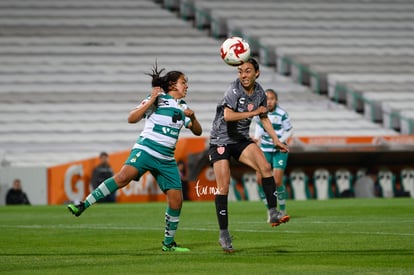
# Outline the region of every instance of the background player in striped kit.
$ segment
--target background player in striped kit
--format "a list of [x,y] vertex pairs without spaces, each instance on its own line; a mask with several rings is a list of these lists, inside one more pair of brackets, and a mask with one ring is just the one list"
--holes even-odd
[[[259,117],[255,117],[254,121],[256,122],[254,139],[258,143],[266,158],[272,167],[273,173],[277,188],[276,190],[278,199],[279,208],[280,212],[286,215],[286,205],[287,193],[283,182],[284,170],[286,169],[288,156],[288,152],[282,152],[273,146],[272,138],[264,129]],[[293,128],[288,113],[278,105],[278,94],[272,89],[267,89],[266,92],[268,112],[268,117],[272,124],[274,130],[281,142],[286,144],[288,138],[292,136],[293,132]],[[262,178],[260,173],[256,173],[259,186],[259,193],[262,200],[267,204],[262,185]],[[269,215],[267,220],[270,220]]]
[[189,249],[180,247],[175,243],[174,238],[178,225],[183,200],[181,180],[174,154],[176,144],[182,125],[188,128],[196,135],[201,135],[202,129],[193,112],[182,98],[186,97],[188,86],[186,76],[180,71],[171,71],[161,76],[164,69],[158,70],[156,63],[150,75],[152,79],[152,90],[150,95],[142,101],[140,105],[130,112],[128,118],[128,123],[136,123],[146,117],[144,129],[133,147],[129,156],[119,173],[101,183],[94,191],[87,196],[85,201],[75,204],[68,204],[69,211],[76,216],[80,216],[83,211],[102,198],[127,185],[132,180],[138,180],[145,172],[150,171],[155,178],[160,188],[166,195],[168,204],[165,215],[165,235],[162,245],[162,251],[189,251]]

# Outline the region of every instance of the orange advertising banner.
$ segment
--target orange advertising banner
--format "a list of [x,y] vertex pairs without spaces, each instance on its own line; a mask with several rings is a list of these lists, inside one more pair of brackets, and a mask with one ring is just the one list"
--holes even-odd
[[396,136],[348,136],[333,136],[297,137],[295,139],[302,143],[309,145],[329,146],[332,145],[379,145],[384,143],[406,145],[414,145],[414,135],[398,135]]
[[[48,204],[61,204],[73,201],[82,200],[91,192],[90,183],[92,172],[95,166],[99,164],[99,157],[97,157],[64,164],[48,168]],[[128,151],[110,154],[109,161],[112,168],[115,172],[119,170],[130,153]]]
[[[215,177],[212,168],[208,163],[206,152],[208,145],[208,138],[204,137],[190,137],[178,139],[175,156],[177,161],[183,161],[185,165],[191,171],[187,171],[187,177],[191,172],[192,176],[187,187],[187,195],[190,200],[198,201],[205,200],[214,200],[214,196],[217,192],[216,188]],[[64,164],[48,168],[48,204],[62,204],[73,201],[82,200],[92,191],[90,185],[90,180],[93,169],[99,162],[98,155],[97,157]],[[295,137],[292,143],[298,145],[298,143],[306,147],[337,148],[360,148],[374,148],[385,143],[396,146],[403,145],[414,145],[414,135],[400,136],[385,136],[379,137],[367,136],[345,137]],[[161,191],[151,173],[147,173],[141,177],[139,181],[133,181],[128,185],[116,192],[116,202],[139,202],[162,201],[166,200],[165,196]],[[116,153],[111,153],[109,157],[109,161],[115,173],[119,171],[131,151],[127,150]],[[237,183],[243,182],[239,176],[244,175],[245,171],[238,171],[236,167],[232,167],[232,176]]]
[[217,192],[215,177],[212,168],[209,166],[202,169],[197,180],[189,182],[188,195],[189,199],[193,201],[214,200],[215,195]]
[[[64,164],[48,168],[48,204],[64,204],[69,202],[83,200],[91,192],[90,181],[93,169],[99,162],[99,152],[97,152],[97,157]],[[139,181],[133,181],[128,185],[116,192],[116,202],[136,202],[159,201],[165,201],[165,196],[159,188],[154,178],[149,172],[141,177]],[[176,159],[187,162],[187,156],[192,153],[196,153],[204,151],[206,146],[206,138],[200,137],[184,138],[178,140],[176,150]],[[111,166],[115,173],[119,171],[129,155],[130,151],[126,150],[121,152],[109,154],[109,161]]]

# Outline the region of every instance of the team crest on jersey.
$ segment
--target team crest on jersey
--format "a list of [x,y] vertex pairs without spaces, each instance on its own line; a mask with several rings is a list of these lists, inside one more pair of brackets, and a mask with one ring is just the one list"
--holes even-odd
[[272,120],[270,121],[273,123],[281,123],[281,117],[277,116],[274,116]]
[[217,147],[217,153],[221,155],[225,152],[225,147],[223,146],[219,146],[221,147]]
[[175,124],[178,121],[184,120],[183,113],[176,111],[174,111],[174,115],[172,116],[172,120]]
[[248,103],[247,109],[249,112],[253,110],[254,106],[254,104],[250,103],[249,105]]

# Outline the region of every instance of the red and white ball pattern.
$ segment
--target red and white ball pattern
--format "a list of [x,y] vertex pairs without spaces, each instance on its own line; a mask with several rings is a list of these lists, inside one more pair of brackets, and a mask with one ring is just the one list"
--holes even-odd
[[240,65],[245,62],[250,58],[250,47],[248,43],[242,38],[238,37],[230,37],[225,40],[222,44],[220,50],[221,57],[225,63],[232,66],[236,66]]

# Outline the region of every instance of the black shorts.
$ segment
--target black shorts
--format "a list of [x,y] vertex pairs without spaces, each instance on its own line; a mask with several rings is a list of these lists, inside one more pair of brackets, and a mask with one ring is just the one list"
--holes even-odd
[[225,159],[230,160],[231,156],[232,157],[237,160],[239,160],[240,156],[246,147],[253,143],[255,143],[251,140],[246,140],[233,144],[223,144],[225,145],[210,144],[209,151],[209,160],[211,164],[219,160]]

